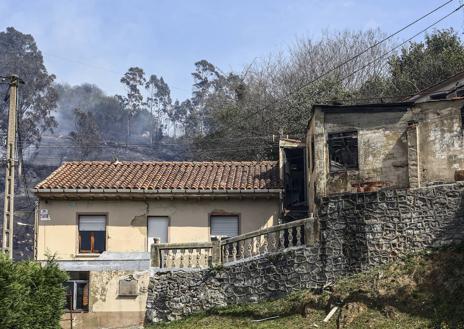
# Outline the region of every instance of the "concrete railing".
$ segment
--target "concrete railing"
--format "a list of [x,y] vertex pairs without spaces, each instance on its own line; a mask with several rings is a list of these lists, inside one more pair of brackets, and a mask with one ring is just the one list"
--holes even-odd
[[151,247],[151,266],[159,268],[202,268],[225,264],[231,262],[286,249],[287,248],[314,244],[314,218],[308,218],[274,226],[267,228],[250,232],[227,239],[213,238],[211,242],[186,243],[159,243],[155,238],[155,243]]
[[226,263],[261,255],[271,252],[279,251],[287,248],[313,244],[313,226],[314,222],[312,218],[295,221],[247,233],[221,241],[221,249],[222,263]]
[[171,243],[157,243],[157,239],[155,239],[155,243],[151,246],[151,267],[168,268],[201,268],[210,267],[212,264],[212,256],[213,242]]

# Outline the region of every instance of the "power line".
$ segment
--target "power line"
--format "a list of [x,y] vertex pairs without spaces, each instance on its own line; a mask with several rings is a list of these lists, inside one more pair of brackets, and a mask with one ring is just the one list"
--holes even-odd
[[[411,37],[405,41],[399,44],[385,53],[371,61],[347,75],[339,79],[332,84],[335,85],[345,80],[364,69],[373,64],[379,61],[385,57],[401,47],[429,29],[446,19],[464,7],[464,3],[446,15],[442,17]],[[316,78],[309,83],[304,85],[303,87],[289,93],[291,97],[291,95],[302,90],[303,88],[308,86],[312,83],[316,82],[320,78]],[[275,101],[274,105],[280,102],[288,99],[288,97],[284,97]],[[267,122],[270,120],[275,118],[269,117],[263,122]],[[252,116],[249,116],[245,118],[247,120]],[[255,112],[251,114],[253,115],[259,113]]]
[[[143,143],[131,143],[127,144],[123,142],[119,141],[108,141],[94,144],[89,144],[86,146],[104,146],[110,148],[114,148],[121,147],[119,148],[135,147],[139,147],[158,148],[158,146],[181,146],[185,145],[187,146],[193,144],[189,141],[163,142],[159,142],[155,144]],[[231,137],[229,136],[208,138],[205,142],[222,140],[231,141],[256,140],[275,140],[278,136],[275,134],[271,134],[269,135],[246,136],[238,137]],[[80,147],[77,145],[62,144],[56,143],[40,143],[38,146],[39,148],[44,147]],[[298,138],[304,135],[302,134],[288,134],[289,138]],[[23,145],[28,142],[23,142]]]
[[[296,93],[297,92],[319,80],[323,78],[333,72],[339,69],[350,62],[358,58],[369,51],[399,34],[413,25],[424,19],[455,0],[449,0],[422,16],[393,33],[389,35],[383,39],[375,43],[364,50],[345,61],[339,64],[318,76],[297,89]],[[456,11],[462,7],[461,5],[459,8],[454,11]]]
[[[294,90],[291,91],[282,97],[274,100],[256,111],[254,111],[244,118],[241,122],[245,122],[246,121],[253,116],[258,114],[264,110],[269,108],[271,105],[275,105],[282,101],[286,100],[293,95],[298,92],[320,80],[329,74],[333,72],[361,56],[373,48],[390,39],[433,13],[442,8],[455,0],[450,0],[437,7],[431,11],[408,24],[399,30],[391,34],[385,38],[371,46],[362,51],[356,55],[338,65],[331,69],[325,72]],[[418,33],[413,37],[402,43],[401,45],[403,45],[427,30],[450,16],[456,12],[464,6],[460,5],[459,7],[454,10],[437,21],[430,25],[425,29]],[[363,69],[372,64],[378,61],[385,56],[385,54],[375,60],[370,62],[361,69]],[[346,77],[341,80],[342,81],[360,71],[359,69],[353,73]],[[401,46],[397,46],[395,49],[399,48]]]
[[[229,152],[248,151],[265,150],[278,149],[279,146],[276,143],[272,145],[260,144],[262,145],[254,145],[219,148],[218,147],[214,148],[204,149],[206,148],[196,150],[196,154],[201,156],[209,153],[213,154]],[[452,118],[458,118],[459,114],[454,113],[454,114],[441,115],[438,117],[425,120],[421,120],[420,123],[431,123],[441,121]],[[390,127],[396,127],[401,124],[406,125],[406,122],[397,122],[399,123],[388,124],[384,124],[377,126],[369,127],[369,129],[382,129]],[[68,161],[73,159],[66,158],[66,156],[40,156],[40,159],[48,160],[64,160]]]
[[358,72],[363,69],[369,66],[395,51],[421,34],[425,32],[436,25],[449,17],[464,7],[464,4],[458,7],[454,10],[433,23],[428,26],[405,41],[399,44],[382,55],[370,62],[369,62],[360,68],[354,71],[340,80],[340,82],[350,77]]

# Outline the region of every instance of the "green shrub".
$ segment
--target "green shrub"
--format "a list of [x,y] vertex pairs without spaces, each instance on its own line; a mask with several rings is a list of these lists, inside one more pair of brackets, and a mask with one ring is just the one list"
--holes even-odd
[[31,261],[13,262],[4,255],[0,253],[0,328],[5,329],[50,329],[60,328],[59,321],[64,309],[65,295],[63,284],[67,279],[67,274],[59,269],[57,265],[52,259],[44,265]]

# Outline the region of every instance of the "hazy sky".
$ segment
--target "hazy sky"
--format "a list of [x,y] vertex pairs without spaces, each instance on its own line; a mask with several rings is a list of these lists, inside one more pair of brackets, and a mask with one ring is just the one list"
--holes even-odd
[[[174,97],[184,98],[189,96],[191,91],[193,63],[205,58],[223,70],[240,70],[255,59],[266,57],[269,53],[287,49],[297,38],[306,37],[317,39],[323,30],[364,29],[379,28],[386,32],[393,32],[441,4],[444,0],[277,0],[172,0],[168,1],[154,0],[61,0],[0,0],[0,30],[12,25],[22,32],[32,34],[43,52],[47,69],[58,76],[56,80],[73,84],[86,82],[95,83],[109,94],[122,92],[119,79],[129,66],[141,66],[147,74],[153,73],[163,76],[171,87]],[[401,34],[400,40],[406,39],[458,6],[463,1],[455,0],[434,15]],[[452,27],[462,34],[464,25],[464,14],[461,10],[437,27]]]

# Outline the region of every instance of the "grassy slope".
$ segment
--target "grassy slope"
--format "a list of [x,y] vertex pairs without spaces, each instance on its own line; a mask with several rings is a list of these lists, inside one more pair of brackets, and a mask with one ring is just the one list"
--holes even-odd
[[[183,320],[154,326],[158,328],[172,329],[189,328],[277,328],[282,329],[307,328],[354,328],[464,328],[464,247],[456,247],[410,256],[389,265],[381,267],[343,279],[322,294],[307,291],[294,294],[285,298],[265,303],[235,306],[212,310],[207,313],[195,315]],[[322,322],[327,313],[335,305],[340,306],[341,312],[336,312],[328,324]],[[252,320],[278,316],[279,318],[258,323]]]

